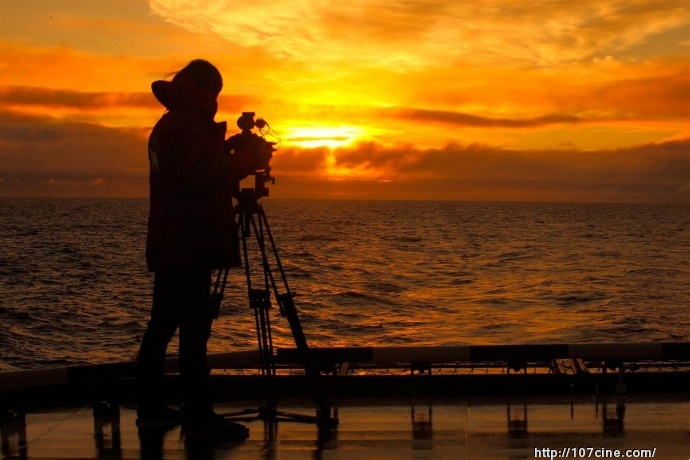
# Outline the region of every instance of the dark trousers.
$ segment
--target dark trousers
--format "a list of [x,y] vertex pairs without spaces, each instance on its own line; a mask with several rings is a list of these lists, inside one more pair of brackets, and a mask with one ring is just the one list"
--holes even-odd
[[138,370],[140,382],[140,407],[154,407],[163,403],[161,393],[163,368],[168,344],[179,327],[179,359],[183,409],[191,413],[199,413],[211,410],[211,402],[207,394],[208,369],[206,360],[207,344],[211,331],[212,317],[210,305],[210,292],[211,270],[181,270],[177,271],[156,272],[154,281],[153,304],[147,329],[142,340],[138,358]]

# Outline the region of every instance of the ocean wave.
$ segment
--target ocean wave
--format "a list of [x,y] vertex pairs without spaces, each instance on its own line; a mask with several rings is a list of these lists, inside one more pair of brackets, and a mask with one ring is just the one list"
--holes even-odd
[[324,235],[306,234],[299,237],[299,241],[303,243],[324,242],[337,242],[341,240],[333,235]]
[[656,277],[660,277],[673,275],[675,276],[679,275],[684,272],[678,269],[665,268],[655,267],[646,267],[644,268],[632,269],[627,271],[628,274],[633,275],[652,275]]
[[573,292],[571,293],[562,293],[545,297],[548,300],[553,300],[558,304],[564,306],[573,306],[595,302],[599,302],[608,298],[608,294],[601,292]]

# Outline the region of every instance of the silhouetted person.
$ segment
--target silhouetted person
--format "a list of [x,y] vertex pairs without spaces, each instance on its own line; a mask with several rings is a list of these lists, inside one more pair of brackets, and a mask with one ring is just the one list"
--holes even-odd
[[[187,436],[210,435],[246,438],[248,431],[245,427],[225,420],[214,413],[207,389],[208,372],[206,358],[208,341],[211,331],[210,285],[212,269],[239,265],[239,249],[233,242],[236,238],[232,199],[232,190],[240,180],[252,171],[250,158],[242,152],[231,155],[226,152],[225,143],[226,124],[214,122],[217,106],[217,97],[223,86],[221,74],[212,64],[204,60],[194,60],[174,76],[171,81],[157,81],[152,84],[153,94],[167,110],[154,127],[149,140],[150,184],[150,209],[146,250],[148,270],[155,272],[151,317],[139,350],[138,365],[141,385],[137,424],[141,429],[176,424],[180,419]],[[162,374],[167,346],[179,327],[179,353],[182,402],[181,412],[165,407],[161,395]]]

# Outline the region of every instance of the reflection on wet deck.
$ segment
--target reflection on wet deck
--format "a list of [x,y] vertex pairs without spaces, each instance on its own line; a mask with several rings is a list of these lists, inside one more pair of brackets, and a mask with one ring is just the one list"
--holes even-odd
[[[12,422],[2,425],[2,459],[30,459],[99,458],[118,459],[155,458],[178,459],[300,459],[309,458],[338,459],[377,458],[528,459],[535,458],[535,449],[572,447],[618,449],[656,449],[655,459],[690,459],[690,394],[667,396],[632,396],[622,399],[597,400],[593,397],[565,398],[530,397],[498,398],[341,398],[337,401],[339,426],[321,433],[315,425],[290,422],[266,424],[260,419],[247,422],[252,434],[246,442],[187,444],[178,429],[140,436],[135,426],[135,411],[128,407],[120,407],[119,416],[94,417],[91,407],[68,408],[26,413],[26,423]],[[282,400],[280,409],[307,414],[314,413],[310,400]],[[256,401],[217,405],[219,411],[228,411],[261,405]]]

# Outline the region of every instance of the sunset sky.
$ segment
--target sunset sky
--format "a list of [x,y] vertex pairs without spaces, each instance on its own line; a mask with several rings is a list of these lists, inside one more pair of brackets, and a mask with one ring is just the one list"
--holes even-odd
[[435,199],[690,203],[690,0],[430,0],[410,1],[252,0],[0,0],[0,196],[148,196],[147,136],[163,110],[150,92],[151,81],[167,78],[193,58],[206,58],[218,66],[225,79],[217,120],[228,120],[233,132],[241,111],[253,111],[267,120],[282,140],[272,162],[276,182],[270,196],[278,198]]

